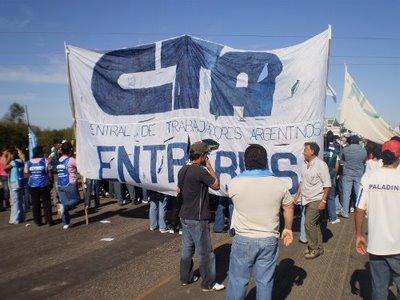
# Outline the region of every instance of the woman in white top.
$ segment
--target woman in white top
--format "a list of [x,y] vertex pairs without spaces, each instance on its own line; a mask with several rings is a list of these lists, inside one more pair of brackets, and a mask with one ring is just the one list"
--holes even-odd
[[369,172],[369,171],[377,169],[382,167],[383,165],[381,158],[381,145],[378,144],[371,141],[368,141],[366,145],[367,157],[365,173]]

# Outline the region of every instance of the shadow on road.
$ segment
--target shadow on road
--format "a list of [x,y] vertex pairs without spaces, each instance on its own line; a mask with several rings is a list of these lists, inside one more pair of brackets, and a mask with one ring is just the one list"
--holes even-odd
[[217,262],[216,268],[216,272],[217,272],[216,276],[217,282],[223,282],[226,278],[228,274],[229,265],[229,261],[231,248],[231,244],[226,243],[220,246],[214,250],[214,251],[216,258],[216,264]]
[[[362,300],[368,300],[372,299],[371,294],[372,292],[370,279],[369,263],[366,263],[364,269],[359,269],[354,271],[350,279],[351,294],[359,296]],[[395,292],[396,289],[393,282],[389,289],[388,294],[388,300],[393,300],[397,299]]]
[[[286,299],[291,292],[292,288],[296,285],[297,286],[301,286],[307,276],[307,272],[302,268],[295,265],[295,260],[287,258],[282,260],[277,267],[275,272],[275,276],[272,299]],[[253,287],[248,294],[246,298],[248,300],[252,299],[256,299],[256,287]]]
[[352,275],[350,280],[351,292],[354,295],[360,296],[362,299],[367,300],[371,299],[371,289],[370,282],[369,265],[367,262],[365,265],[365,269],[359,269],[354,271]]

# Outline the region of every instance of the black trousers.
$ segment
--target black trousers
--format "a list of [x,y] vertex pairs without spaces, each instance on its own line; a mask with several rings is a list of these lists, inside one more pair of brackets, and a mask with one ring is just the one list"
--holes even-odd
[[172,202],[172,210],[170,224],[171,222],[171,228],[175,230],[179,230],[181,228],[181,224],[180,220],[179,215],[182,205],[182,203],[180,199],[176,197],[170,197],[170,201]]
[[36,225],[42,225],[42,215],[41,206],[43,206],[45,221],[46,224],[52,225],[53,221],[52,220],[52,208],[50,190],[51,190],[49,185],[44,187],[29,187],[30,194],[31,198],[32,206],[33,218]]

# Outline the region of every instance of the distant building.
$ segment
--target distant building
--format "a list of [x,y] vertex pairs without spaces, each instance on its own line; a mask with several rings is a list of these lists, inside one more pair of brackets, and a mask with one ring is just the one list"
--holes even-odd
[[336,135],[339,136],[340,134],[340,130],[341,130],[339,122],[335,119],[337,118],[326,118],[325,120],[324,129],[324,133],[325,133],[330,130],[331,131]]

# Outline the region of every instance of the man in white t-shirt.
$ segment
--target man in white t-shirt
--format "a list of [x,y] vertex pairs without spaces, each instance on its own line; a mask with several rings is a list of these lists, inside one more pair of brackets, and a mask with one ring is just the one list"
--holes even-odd
[[[356,235],[356,251],[364,256],[368,251],[371,275],[372,299],[387,299],[388,293],[388,288],[392,278],[395,283],[400,294],[400,182],[400,171],[397,169],[400,163],[400,142],[395,140],[391,140],[382,145],[382,155],[383,167],[369,172],[362,177],[361,186],[356,205],[357,209],[355,217]],[[366,211],[368,214],[368,246],[366,238],[363,234],[363,224],[364,218]]]

